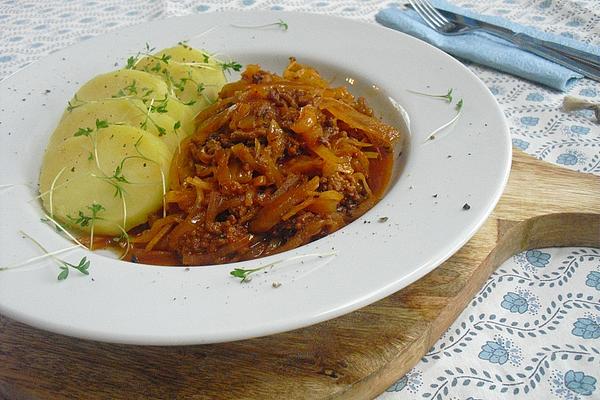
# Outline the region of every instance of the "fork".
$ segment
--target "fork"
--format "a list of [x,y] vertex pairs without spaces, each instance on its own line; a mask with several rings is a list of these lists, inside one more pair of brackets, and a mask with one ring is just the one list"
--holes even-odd
[[481,30],[507,40],[523,49],[580,73],[589,78],[600,81],[600,63],[593,60],[600,58],[585,52],[555,43],[541,40],[522,33],[515,33],[508,29],[473,20],[469,20],[463,16],[460,21],[456,19],[451,22],[426,0],[408,0],[411,6],[430,27],[439,33],[449,36],[461,35],[471,31]]

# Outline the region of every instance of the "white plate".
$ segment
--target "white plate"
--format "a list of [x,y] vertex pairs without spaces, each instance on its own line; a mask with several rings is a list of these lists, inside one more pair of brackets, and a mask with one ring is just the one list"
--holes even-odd
[[[80,85],[98,73],[112,70],[149,43],[158,48],[170,46],[182,40],[246,64],[255,62],[280,73],[291,55],[318,68],[324,76],[341,85],[346,77],[354,80],[353,91],[366,96],[378,113],[391,123],[402,126],[402,119],[393,102],[401,104],[410,115],[412,136],[403,153],[404,172],[395,176],[385,198],[363,217],[338,232],[289,253],[243,263],[187,269],[130,264],[78,250],[60,256],[74,263],[85,254],[91,260],[90,277],[72,271],[67,281],[57,282],[58,267],[48,260],[16,270],[0,272],[0,313],[42,329],[84,338],[121,343],[170,345],[221,342],[266,335],[302,327],[348,313],[393,293],[431,271],[461,247],[475,233],[493,209],[507,181],[511,157],[510,136],[501,111],[490,92],[467,68],[442,52],[414,38],[380,27],[332,17],[292,13],[247,12],[198,15],[152,22],[82,42],[39,61],[0,83],[0,128],[2,140],[0,151],[0,184],[13,186],[0,188],[0,242],[2,246],[0,265],[4,266],[39,255],[39,249],[19,234],[22,229],[53,251],[71,244],[39,220],[41,209],[37,201],[33,201],[44,147],[68,100]],[[444,93],[452,86],[455,99],[464,98],[464,113],[447,135],[423,144],[428,134],[454,116],[454,107],[440,100],[412,94],[407,89]],[[301,254],[333,252],[337,254],[326,258],[310,257],[280,265],[246,283],[228,275],[234,267],[250,268]],[[265,25],[281,18],[289,24],[288,32],[276,28],[242,29],[230,25]],[[466,212],[462,207],[466,202],[472,207]],[[273,289],[273,281],[282,284]]]

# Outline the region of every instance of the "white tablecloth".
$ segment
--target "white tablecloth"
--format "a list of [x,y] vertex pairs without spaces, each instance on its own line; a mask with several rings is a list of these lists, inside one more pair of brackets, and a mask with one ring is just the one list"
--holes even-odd
[[[600,251],[582,248],[530,250],[514,257],[501,266],[448,331],[429,352],[418,365],[381,395],[381,399],[488,399],[492,398],[573,399],[600,398]],[[400,6],[402,2],[325,0],[303,1],[237,0],[223,1],[144,1],[0,0],[0,79],[5,78],[20,68],[70,44],[129,25],[160,18],[230,9],[258,9],[291,10],[336,15],[373,23],[375,13],[385,6],[394,5]],[[600,175],[600,126],[592,121],[592,113],[588,111],[565,114],[559,110],[564,94],[476,65],[468,65],[494,93],[507,118],[515,147],[546,161],[580,172]],[[473,8],[480,12],[501,16],[548,31],[576,38],[600,46],[600,4],[598,0],[487,0],[483,1],[455,0],[457,4]],[[584,78],[571,87],[569,94],[600,101],[600,84]]]

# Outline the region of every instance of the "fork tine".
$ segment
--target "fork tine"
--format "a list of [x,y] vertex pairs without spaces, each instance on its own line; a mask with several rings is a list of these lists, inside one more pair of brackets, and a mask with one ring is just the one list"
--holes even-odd
[[440,23],[445,24],[449,22],[449,20],[440,13],[436,8],[431,5],[428,0],[421,0],[421,1],[430,11],[433,15],[434,17],[438,17],[437,18]]
[[411,4],[413,8],[421,17],[432,29],[436,30],[438,29],[437,25],[434,25],[432,20],[431,22],[429,15],[424,12],[419,4],[416,1],[418,0],[408,0],[410,4]]
[[428,15],[428,16],[432,23],[434,23],[438,28],[442,26],[446,23],[448,22],[444,17],[440,18],[436,15],[436,11],[427,0],[414,0],[421,6],[421,10]]

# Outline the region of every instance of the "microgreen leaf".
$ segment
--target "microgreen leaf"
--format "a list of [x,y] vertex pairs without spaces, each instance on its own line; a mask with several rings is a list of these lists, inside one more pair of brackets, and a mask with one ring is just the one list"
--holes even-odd
[[105,209],[102,205],[97,203],[94,203],[90,206],[88,206],[88,210],[89,208],[92,212],[93,217],[95,218],[99,212],[105,210]]
[[133,80],[131,84],[125,87],[124,90],[127,91],[128,94],[137,94],[137,91],[136,80]]
[[166,94],[165,97],[161,100],[155,103],[153,101],[150,105],[150,111],[152,112],[163,113],[167,113],[168,111],[168,107],[167,109],[169,99],[168,98]]
[[119,182],[129,183],[128,181],[122,173],[123,163],[120,163],[122,164],[116,166],[115,171],[112,177],[114,179]]
[[143,93],[142,95],[142,99],[144,99],[150,96],[151,92],[152,94],[154,90],[153,89],[145,88]]
[[93,129],[89,128],[79,128],[77,132],[76,131],[74,135],[75,137],[84,136],[89,137],[92,132],[93,134]]
[[135,66],[139,58],[139,56],[131,56],[127,59],[127,63],[125,67],[127,69],[133,69]]
[[85,256],[80,260],[78,265],[71,264],[67,262],[64,262],[65,265],[72,268],[77,270],[81,273],[85,275],[89,275],[89,271],[88,271],[90,264],[90,262]]
[[82,227],[84,227],[88,226],[90,221],[91,221],[91,217],[87,216],[81,211],[78,212],[78,217],[76,218],[69,215],[67,215],[67,218],[73,222],[74,224],[79,225]]
[[163,54],[160,59],[163,63],[168,64],[170,59],[171,59],[171,56],[169,55]]
[[231,275],[238,278],[245,278],[250,271],[251,270],[239,269],[241,268],[237,268],[231,271],[230,272]]
[[463,99],[461,98],[457,103],[455,108],[457,112],[460,112],[463,106]]
[[129,96],[133,96],[138,94],[137,85],[137,84],[136,80],[133,80],[132,83],[118,90],[118,92],[110,97],[117,98]]
[[281,19],[278,19],[280,20],[276,23],[282,30],[287,31],[289,27],[287,23]]
[[119,90],[116,94],[111,96],[113,98],[115,98],[124,97],[128,95],[122,90],[124,89],[119,89]]
[[232,70],[238,72],[241,70],[242,66],[241,64],[236,61],[231,61],[229,62],[220,64],[222,69],[224,72],[227,71]]
[[108,121],[104,120],[102,120],[96,119],[96,129],[98,130],[103,128],[107,128],[109,126]]
[[230,270],[230,275],[241,279],[241,283],[245,282],[250,280],[250,274],[272,265],[273,264],[270,264],[266,266],[253,269],[243,269],[237,268],[231,271]]
[[69,274],[69,268],[67,267],[60,267],[61,271],[58,275],[57,279],[60,281],[63,280],[67,279],[67,278]]
[[161,68],[161,66],[160,62],[157,62],[151,69],[150,67],[150,71],[155,72],[160,72]]
[[451,87],[446,94],[447,95],[441,97],[447,99],[448,103],[451,103],[453,98],[452,99],[452,94],[453,90]]
[[78,98],[75,94],[72,100],[74,102],[68,101],[67,111],[69,111],[69,112],[76,108],[80,107],[86,103]]

